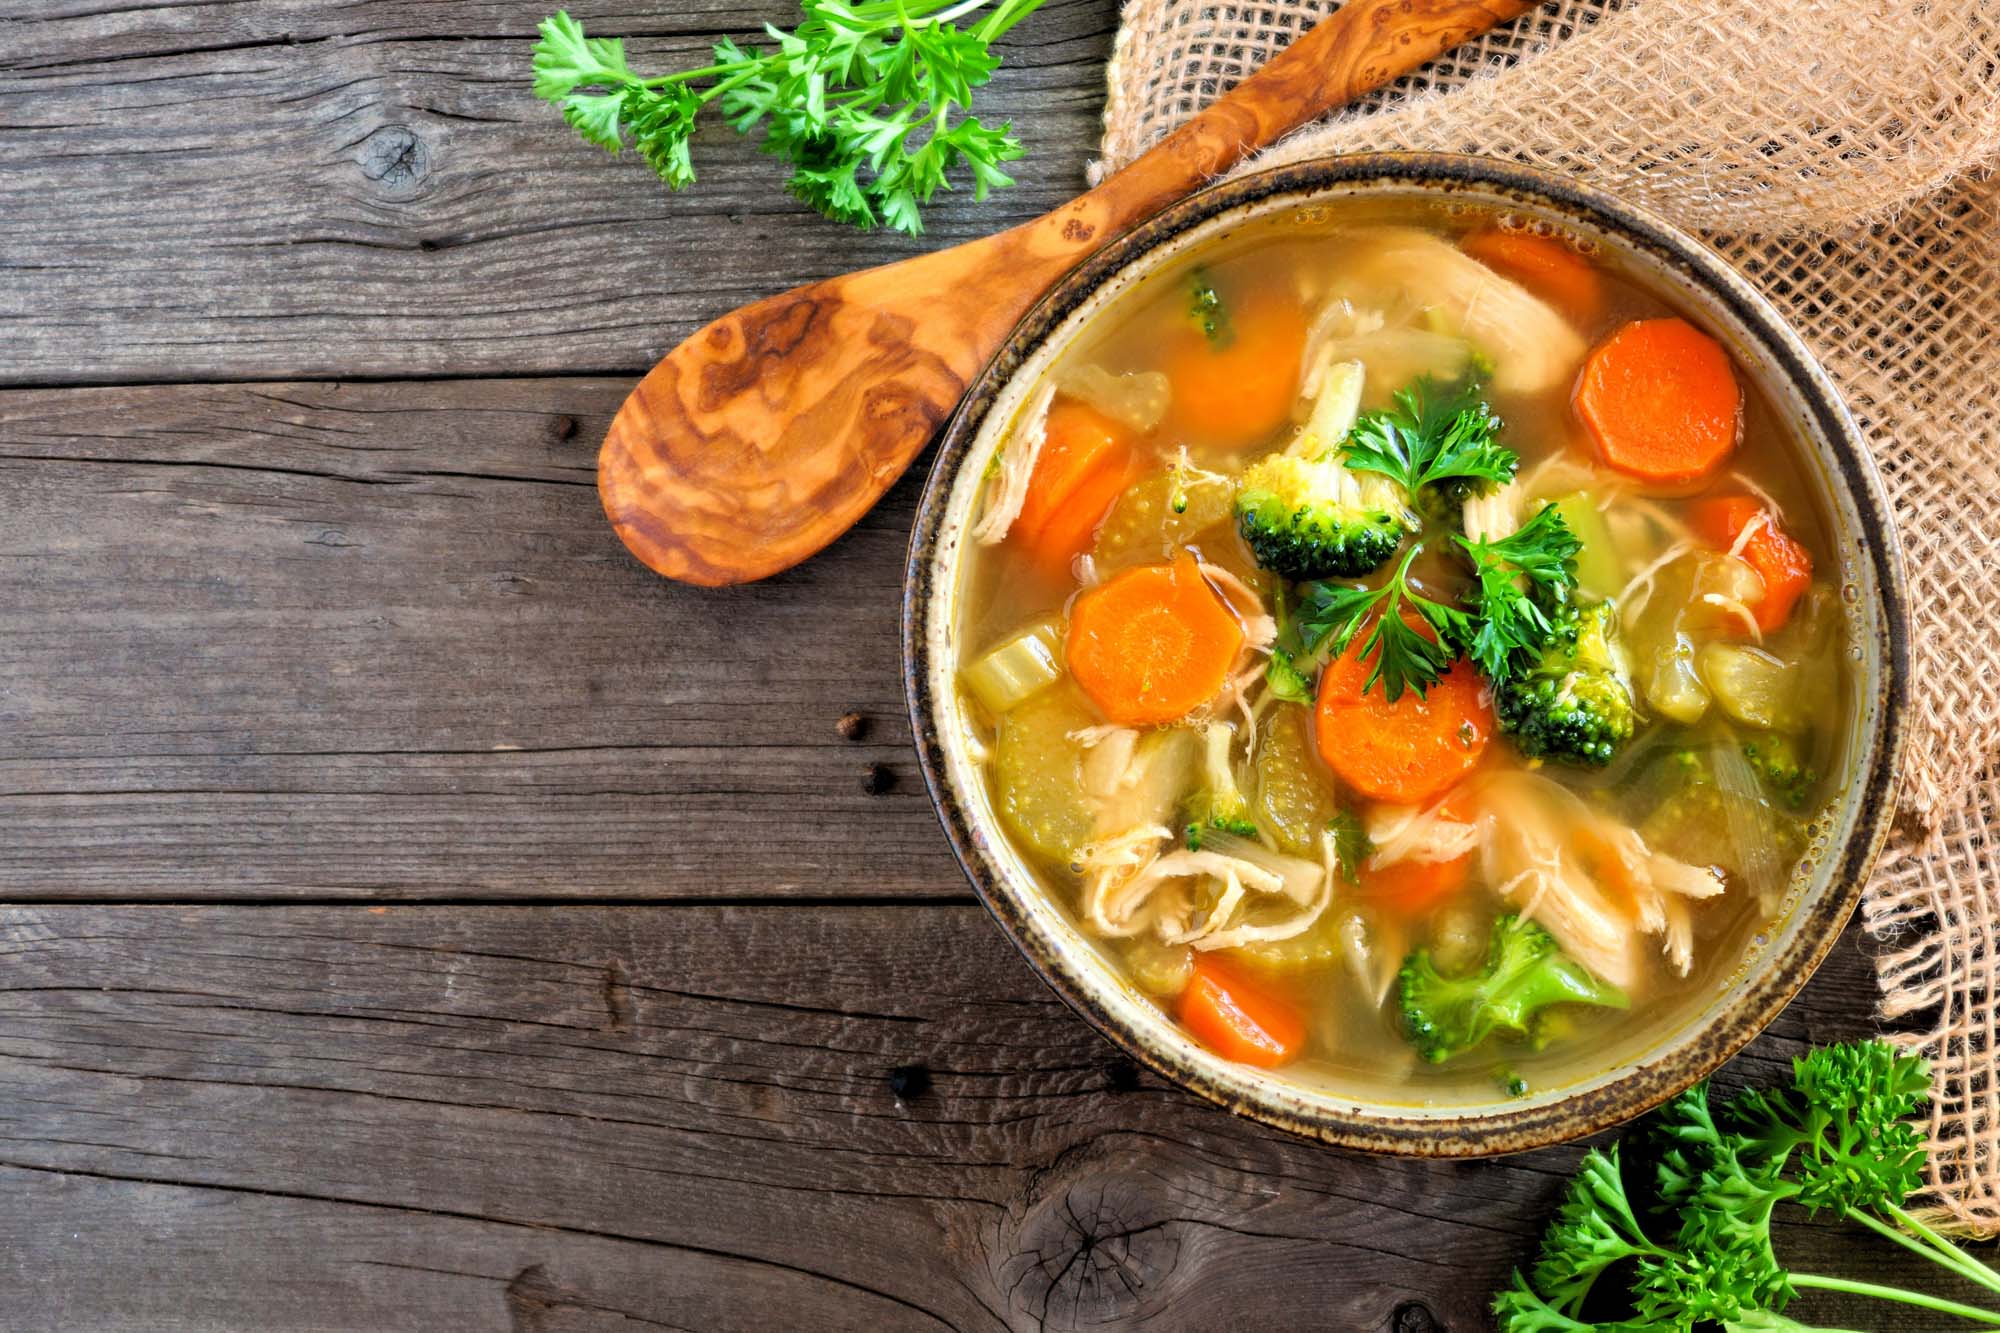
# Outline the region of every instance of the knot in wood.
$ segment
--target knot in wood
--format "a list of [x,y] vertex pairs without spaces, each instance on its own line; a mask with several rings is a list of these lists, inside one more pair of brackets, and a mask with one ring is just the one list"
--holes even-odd
[[1170,1297],[1168,1279],[1181,1258],[1182,1234],[1157,1177],[1114,1169],[1064,1180],[1032,1199],[999,1252],[998,1280],[1013,1311],[1042,1328],[1059,1330],[1122,1326],[1164,1309]]
[[1429,1307],[1418,1301],[1409,1301],[1398,1305],[1394,1310],[1391,1321],[1391,1333],[1446,1333],[1446,1329]]
[[375,184],[383,193],[396,198],[408,197],[418,192],[431,173],[430,151],[421,137],[407,125],[393,124],[379,128],[360,142],[355,159],[364,177]]

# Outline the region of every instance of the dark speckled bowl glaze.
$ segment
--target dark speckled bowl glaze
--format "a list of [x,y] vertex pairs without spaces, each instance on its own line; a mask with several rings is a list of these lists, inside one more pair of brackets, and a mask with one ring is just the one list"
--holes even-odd
[[[1106,1035],[1160,1074],[1236,1112],[1296,1132],[1363,1149],[1416,1155],[1474,1156],[1530,1149],[1603,1130],[1652,1107],[1714,1070],[1766,1026],[1809,977],[1848,921],[1893,813],[1907,675],[1904,581],[1897,542],[1873,464],[1834,387],[1790,328],[1746,280],[1703,245],[1657,218],[1567,180],[1473,157],[1396,154],[1347,157],[1302,163],[1226,182],[1169,208],[1076,269],[1031,312],[974,386],[944,436],[916,521],[909,555],[903,623],[906,689],[920,760],[944,828],[971,882],[1003,929],[1056,992]],[[1490,1103],[1436,1105],[1299,1081],[1225,1061],[1196,1044],[1126,982],[1035,881],[998,826],[976,764],[968,754],[955,675],[963,558],[981,475],[1000,432],[1033,382],[1097,312],[1145,273],[1256,218],[1306,205],[1409,197],[1502,210],[1551,222],[1667,289],[1728,345],[1805,446],[1804,471],[1830,521],[1848,610],[1854,696],[1845,787],[1777,918],[1754,942],[1749,957],[1703,1011],[1593,1076],[1510,1100],[1496,1090]]]

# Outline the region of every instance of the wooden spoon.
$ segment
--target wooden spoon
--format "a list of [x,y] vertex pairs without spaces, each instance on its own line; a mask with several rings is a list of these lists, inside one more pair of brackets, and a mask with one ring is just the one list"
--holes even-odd
[[902,475],[1024,313],[1060,276],[1117,235],[1290,131],[1530,9],[1541,0],[1351,0],[1223,97],[1100,186],[1047,215],[994,236],[768,297],[723,316],[676,347],[638,384],[613,421],[600,454],[598,480],[605,511],[626,545],[654,571],[684,582],[712,586],[754,581],[795,565],[844,533]]

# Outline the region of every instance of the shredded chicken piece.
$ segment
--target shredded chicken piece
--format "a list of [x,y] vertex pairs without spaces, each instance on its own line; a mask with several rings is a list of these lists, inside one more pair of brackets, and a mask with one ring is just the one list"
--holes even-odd
[[1731,558],[1741,558],[1750,541],[1755,537],[1756,533],[1770,525],[1770,512],[1760,510],[1738,533],[1727,553]]
[[1478,824],[1452,819],[1442,813],[1442,801],[1427,808],[1407,806],[1375,806],[1369,813],[1366,832],[1374,848],[1366,863],[1374,870],[1403,862],[1428,863],[1451,861],[1475,851],[1482,841]]
[[1259,924],[1243,924],[1191,938],[1187,941],[1197,950],[1206,952],[1221,949],[1239,948],[1250,944],[1275,942],[1296,937],[1312,927],[1326,910],[1332,899],[1332,881],[1329,877],[1322,880],[1320,890],[1304,910],[1275,923]]
[[1759,500],[1770,514],[1781,520],[1783,515],[1782,508],[1768,491],[1739,470],[1734,470],[1729,474],[1730,478]]
[[1264,611],[1261,597],[1241,578],[1223,566],[1203,561],[1198,567],[1199,572],[1224,601],[1244,629],[1246,650],[1256,652],[1268,651],[1276,636],[1275,619]]
[[1693,549],[1692,542],[1681,540],[1675,542],[1629,580],[1615,600],[1619,608],[1623,622],[1628,628],[1636,622],[1654,590],[1659,572]]
[[1383,329],[1388,321],[1381,310],[1358,310],[1351,301],[1343,297],[1334,299],[1321,306],[1308,329],[1302,350],[1300,371],[1303,398],[1317,398],[1325,372],[1339,360],[1324,354],[1328,341],[1335,339],[1348,340],[1367,336]]
[[1076,557],[1073,563],[1073,571],[1080,586],[1084,588],[1094,587],[1101,582],[1101,576],[1097,569],[1094,554],[1084,553]]
[[1135,786],[1143,774],[1134,762],[1140,737],[1136,730],[1108,725],[1082,729],[1081,733],[1072,734],[1085,749],[1082,765],[1083,790],[1095,801],[1106,802],[1118,792]]
[[1255,659],[1270,652],[1277,635],[1275,618],[1264,612],[1261,597],[1239,577],[1222,566],[1204,562],[1199,565],[1200,572],[1223,599],[1242,626],[1245,638],[1243,648],[1232,671],[1211,707],[1223,710],[1235,709],[1243,715],[1245,744],[1253,752],[1257,741],[1258,710],[1249,700],[1249,692],[1266,674],[1263,662]]
[[1174,834],[1160,825],[1143,825],[1116,836],[1095,841],[1080,850],[1077,864],[1083,875],[1083,918],[1092,931],[1102,937],[1123,938],[1140,934],[1148,924],[1141,911],[1161,879],[1146,874],[1159,859],[1159,850]]
[[[1622,482],[1609,487],[1607,493],[1616,499],[1619,506],[1646,519],[1662,534],[1678,541],[1691,541],[1692,535],[1688,525],[1656,502],[1631,494]],[[1607,504],[1600,504],[1600,509],[1609,508]]]
[[1463,527],[1467,538],[1476,541],[1496,541],[1509,536],[1519,529],[1521,522],[1521,503],[1524,491],[1519,482],[1508,482],[1484,494],[1475,494],[1466,499],[1463,506]]
[[1408,304],[1416,292],[1463,340],[1488,351],[1494,364],[1493,386],[1501,395],[1541,393],[1571,380],[1587,349],[1582,337],[1557,311],[1520,285],[1498,275],[1441,238],[1413,227],[1382,227],[1356,231],[1340,252],[1339,289],[1352,298],[1385,308]]
[[1685,977],[1691,971],[1693,945],[1691,912],[1685,899],[1675,896],[1667,896],[1663,901],[1665,924],[1661,932],[1663,953],[1678,975]]
[[995,545],[1006,537],[1025,503],[1028,484],[1046,437],[1046,421],[1055,392],[1054,382],[1046,382],[1038,387],[1014,420],[1007,439],[999,446],[999,473],[990,486],[984,511],[972,530],[972,538],[981,545]]
[[1253,705],[1249,695],[1258,682],[1267,678],[1266,668],[1261,661],[1255,661],[1227,680],[1215,703],[1225,709],[1233,708],[1243,717],[1246,752],[1254,752],[1257,741],[1262,702]]
[[1761,644],[1763,640],[1762,630],[1755,614],[1742,602],[1718,593],[1711,592],[1702,594],[1701,599],[1703,603],[1714,606],[1741,621],[1755,641]]
[[1600,979],[1628,988],[1637,974],[1636,944],[1641,934],[1661,936],[1667,959],[1680,975],[1687,975],[1692,963],[1692,935],[1685,904],[1723,892],[1723,882],[1712,869],[1692,866],[1649,848],[1636,830],[1595,809],[1548,778],[1529,773],[1507,773],[1487,778],[1481,789],[1484,873],[1525,918],[1537,921],[1552,933],[1564,950]]
[[[1523,494],[1532,497],[1539,497],[1556,490],[1566,491],[1578,487],[1600,485],[1600,475],[1596,469],[1580,461],[1568,451],[1560,451],[1547,456],[1517,480]],[[1564,484],[1559,486],[1552,484],[1552,478],[1561,478]],[[1616,495],[1616,488],[1606,488],[1607,494]],[[1608,501],[1600,499],[1600,508]]]

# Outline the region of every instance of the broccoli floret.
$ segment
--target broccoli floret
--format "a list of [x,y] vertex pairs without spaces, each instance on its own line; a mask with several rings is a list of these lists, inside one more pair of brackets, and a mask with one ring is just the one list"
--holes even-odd
[[1773,734],[1746,741],[1742,747],[1742,752],[1762,781],[1785,806],[1795,810],[1804,807],[1818,779],[1817,773],[1806,764],[1794,741],[1786,736]]
[[1438,972],[1427,949],[1416,951],[1405,962],[1398,977],[1401,1009],[1406,1037],[1424,1059],[1437,1064],[1479,1046],[1497,1032],[1537,1044],[1544,1011],[1557,1004],[1581,1004],[1613,1008],[1625,1008],[1628,999],[1620,989],[1600,981],[1561,951],[1547,929],[1509,913],[1495,920],[1484,967],[1465,977],[1445,977]]
[[1205,727],[1202,786],[1184,805],[1185,832],[1189,850],[1199,850],[1205,831],[1213,829],[1250,838],[1256,837],[1258,832],[1250,802],[1242,791],[1229,758],[1229,750],[1234,738],[1234,728],[1226,722],[1211,722]]
[[1376,569],[1393,555],[1412,525],[1395,483],[1378,475],[1353,473],[1333,456],[1314,460],[1281,453],[1258,461],[1244,472],[1235,504],[1239,527],[1259,565],[1293,581],[1358,577]]
[[1618,635],[1616,609],[1610,601],[1562,610],[1557,632],[1535,658],[1497,684],[1493,703],[1501,731],[1509,733],[1523,754],[1593,767],[1605,765],[1634,732],[1636,713],[1632,690],[1630,659]]

